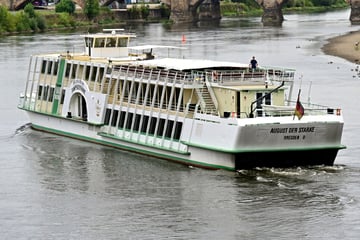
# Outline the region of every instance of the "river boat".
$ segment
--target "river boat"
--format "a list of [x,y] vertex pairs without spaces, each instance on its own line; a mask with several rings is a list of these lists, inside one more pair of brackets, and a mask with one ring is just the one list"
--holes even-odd
[[341,143],[344,120],[340,109],[300,102],[300,93],[292,100],[295,77],[295,69],[261,66],[253,72],[247,64],[234,62],[166,57],[158,57],[153,51],[158,48],[172,49],[165,46],[146,46],[130,47],[130,40],[136,35],[113,29],[100,33],[82,35],[85,50],[81,53],[69,52],[31,55],[24,92],[20,96],[18,108],[27,112],[33,129],[65,136],[173,161],[191,166],[212,169],[223,169],[233,171],[258,167],[284,167],[326,165],[333,165],[339,149],[346,148]]

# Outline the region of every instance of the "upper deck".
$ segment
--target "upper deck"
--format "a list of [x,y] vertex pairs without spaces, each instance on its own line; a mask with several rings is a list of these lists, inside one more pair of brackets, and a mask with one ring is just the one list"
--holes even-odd
[[104,29],[104,33],[90,34],[82,35],[83,39],[84,37],[85,54],[92,58],[119,58],[128,57],[129,53],[128,49],[130,42],[131,38],[136,37],[135,34],[129,33],[125,33],[123,29]]
[[141,73],[141,76],[148,75],[156,80],[160,75],[160,81],[163,74],[168,80],[170,76],[175,75],[178,82],[193,83],[193,81],[198,81],[206,79],[209,82],[220,86],[224,86],[241,89],[248,88],[252,89],[257,88],[259,85],[271,87],[271,85],[278,85],[279,82],[285,82],[291,85],[294,79],[295,73],[294,69],[268,67],[262,67],[255,71],[250,70],[247,64],[235,62],[206,60],[202,59],[191,59],[169,58],[160,58],[162,59],[157,59],[131,62],[129,68],[125,68],[128,76],[132,72],[137,73]]

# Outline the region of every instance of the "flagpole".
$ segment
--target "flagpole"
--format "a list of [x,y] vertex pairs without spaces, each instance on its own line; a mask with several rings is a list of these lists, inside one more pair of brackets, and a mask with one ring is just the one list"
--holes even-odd
[[293,121],[295,118],[297,107],[298,104],[301,91],[301,88],[299,88],[297,100],[295,107],[295,110],[293,116]]
[[310,99],[311,93],[312,81],[310,81],[310,83],[308,95],[308,106],[310,106]]
[[304,113],[304,108],[301,103],[300,101],[300,97],[301,89],[299,89],[298,96],[295,108],[293,119],[294,121],[295,115],[298,117],[298,121],[299,120],[303,117]]

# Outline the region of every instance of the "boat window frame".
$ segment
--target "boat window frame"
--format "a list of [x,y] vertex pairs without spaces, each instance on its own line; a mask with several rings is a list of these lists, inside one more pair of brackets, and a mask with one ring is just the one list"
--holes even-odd
[[129,38],[127,37],[119,37],[118,36],[117,41],[116,47],[126,47],[128,46]]
[[115,37],[107,37],[105,41],[106,41],[105,47],[108,48],[115,48],[117,43],[117,38]]
[[93,47],[94,39],[93,37],[85,37],[84,42],[85,40],[85,46],[88,47],[92,48]]
[[98,37],[93,39],[95,40],[94,43],[94,48],[104,48],[105,46],[106,41],[106,37]]

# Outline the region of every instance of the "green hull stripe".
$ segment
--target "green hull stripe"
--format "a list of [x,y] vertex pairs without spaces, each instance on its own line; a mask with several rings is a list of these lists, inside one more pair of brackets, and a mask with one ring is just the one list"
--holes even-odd
[[338,150],[347,148],[343,145],[329,146],[322,146],[308,147],[288,148],[290,147],[284,148],[273,148],[275,147],[269,148],[263,148],[255,149],[257,148],[245,149],[232,149],[218,148],[210,147],[206,145],[189,143],[189,142],[182,141],[180,142],[186,145],[209,150],[228,153],[236,154],[237,153],[261,152],[267,152],[288,151],[304,151],[313,150],[338,149]]
[[201,162],[186,159],[170,155],[163,154],[150,151],[128,146],[122,145],[118,143],[114,143],[87,137],[80,135],[75,134],[45,127],[33,124],[32,125],[33,128],[38,130],[52,133],[73,138],[82,140],[107,146],[128,151],[134,152],[142,154],[172,161],[184,164],[203,168],[210,169],[222,169],[230,171],[235,171],[235,168],[228,167],[219,165],[209,164]]

